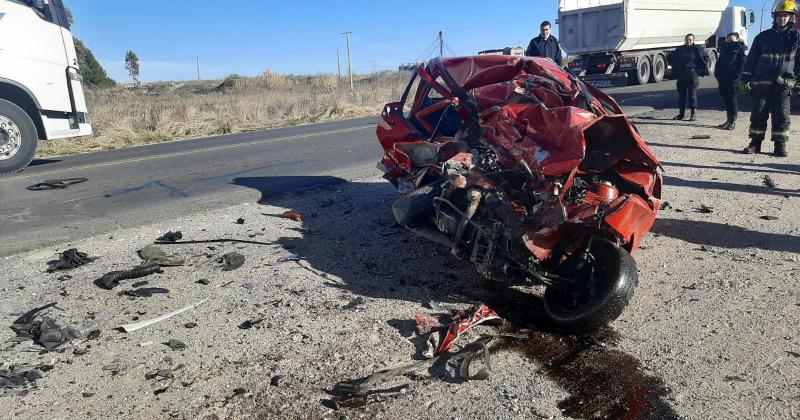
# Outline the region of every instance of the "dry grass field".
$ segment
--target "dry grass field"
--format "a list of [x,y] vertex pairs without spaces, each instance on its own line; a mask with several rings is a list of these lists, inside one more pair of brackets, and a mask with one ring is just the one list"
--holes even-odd
[[385,72],[354,78],[355,90],[351,94],[347,79],[328,74],[312,76],[286,76],[267,71],[259,76],[246,78],[233,75],[224,80],[145,84],[136,90],[121,86],[105,89],[87,89],[86,94],[94,135],[89,137],[41,142],[37,156],[45,157],[121,148],[137,145],[272,128],[352,118],[379,114],[383,105],[399,98],[410,76],[409,72]]

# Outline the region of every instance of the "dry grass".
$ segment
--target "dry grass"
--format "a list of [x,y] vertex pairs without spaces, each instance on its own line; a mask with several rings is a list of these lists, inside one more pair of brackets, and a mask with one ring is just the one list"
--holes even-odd
[[220,81],[145,84],[138,92],[124,87],[104,89],[89,89],[86,93],[94,135],[89,137],[41,142],[37,156],[45,157],[122,148],[137,145],[295,125],[346,119],[379,114],[383,105],[399,98],[409,78],[409,73],[385,72],[355,79],[355,93],[350,93],[349,84],[344,78],[339,82],[336,75],[298,76],[286,76],[267,71],[256,77],[245,78],[234,75]]

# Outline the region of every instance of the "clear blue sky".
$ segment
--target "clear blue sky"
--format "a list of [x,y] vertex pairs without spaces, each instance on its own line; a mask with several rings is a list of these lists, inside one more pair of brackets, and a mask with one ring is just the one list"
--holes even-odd
[[[336,72],[336,48],[340,47],[342,71],[346,72],[345,30],[350,30],[354,72],[367,73],[373,70],[394,69],[400,64],[417,61],[429,52],[439,31],[443,31],[448,55],[468,55],[484,49],[523,46],[538,32],[538,23],[545,19],[555,21],[558,0],[527,0],[508,2],[461,0],[387,2],[379,1],[280,1],[138,0],[64,0],[76,19],[72,31],[90,48],[112,78],[118,81],[128,80],[122,61],[127,50],[135,51],[141,60],[141,80],[183,80],[196,78],[195,56],[200,56],[201,78],[221,78],[231,73],[254,75],[268,69],[283,73],[307,74]],[[760,9],[763,0],[737,0],[734,4]]]

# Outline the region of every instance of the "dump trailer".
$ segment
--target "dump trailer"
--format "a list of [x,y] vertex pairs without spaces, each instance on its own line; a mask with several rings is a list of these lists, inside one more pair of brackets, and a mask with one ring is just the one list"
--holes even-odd
[[748,29],[755,19],[752,10],[737,6],[729,6],[726,0],[559,0],[559,39],[565,52],[574,57],[569,66],[569,70],[594,86],[599,87],[623,86],[629,84],[643,84],[662,81],[670,70],[666,58],[668,53],[684,43],[685,36],[690,33],[695,35],[696,44],[704,45],[708,53],[712,72],[718,56],[718,48],[728,33],[738,32],[744,42],[748,43]]

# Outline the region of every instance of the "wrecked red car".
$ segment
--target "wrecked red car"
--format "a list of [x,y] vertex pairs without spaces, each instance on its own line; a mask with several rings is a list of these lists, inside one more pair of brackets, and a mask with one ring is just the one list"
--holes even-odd
[[490,279],[546,285],[543,300],[545,312],[559,330],[575,333],[594,331],[617,318],[631,299],[638,280],[635,262],[631,256],[653,224],[659,210],[663,168],[613,99],[562,70],[547,58],[488,56],[436,58],[416,70],[400,101],[386,104],[378,123],[377,136],[386,154],[378,165],[402,195],[391,207],[397,222],[421,236],[449,247],[453,255],[473,263],[481,274]]

